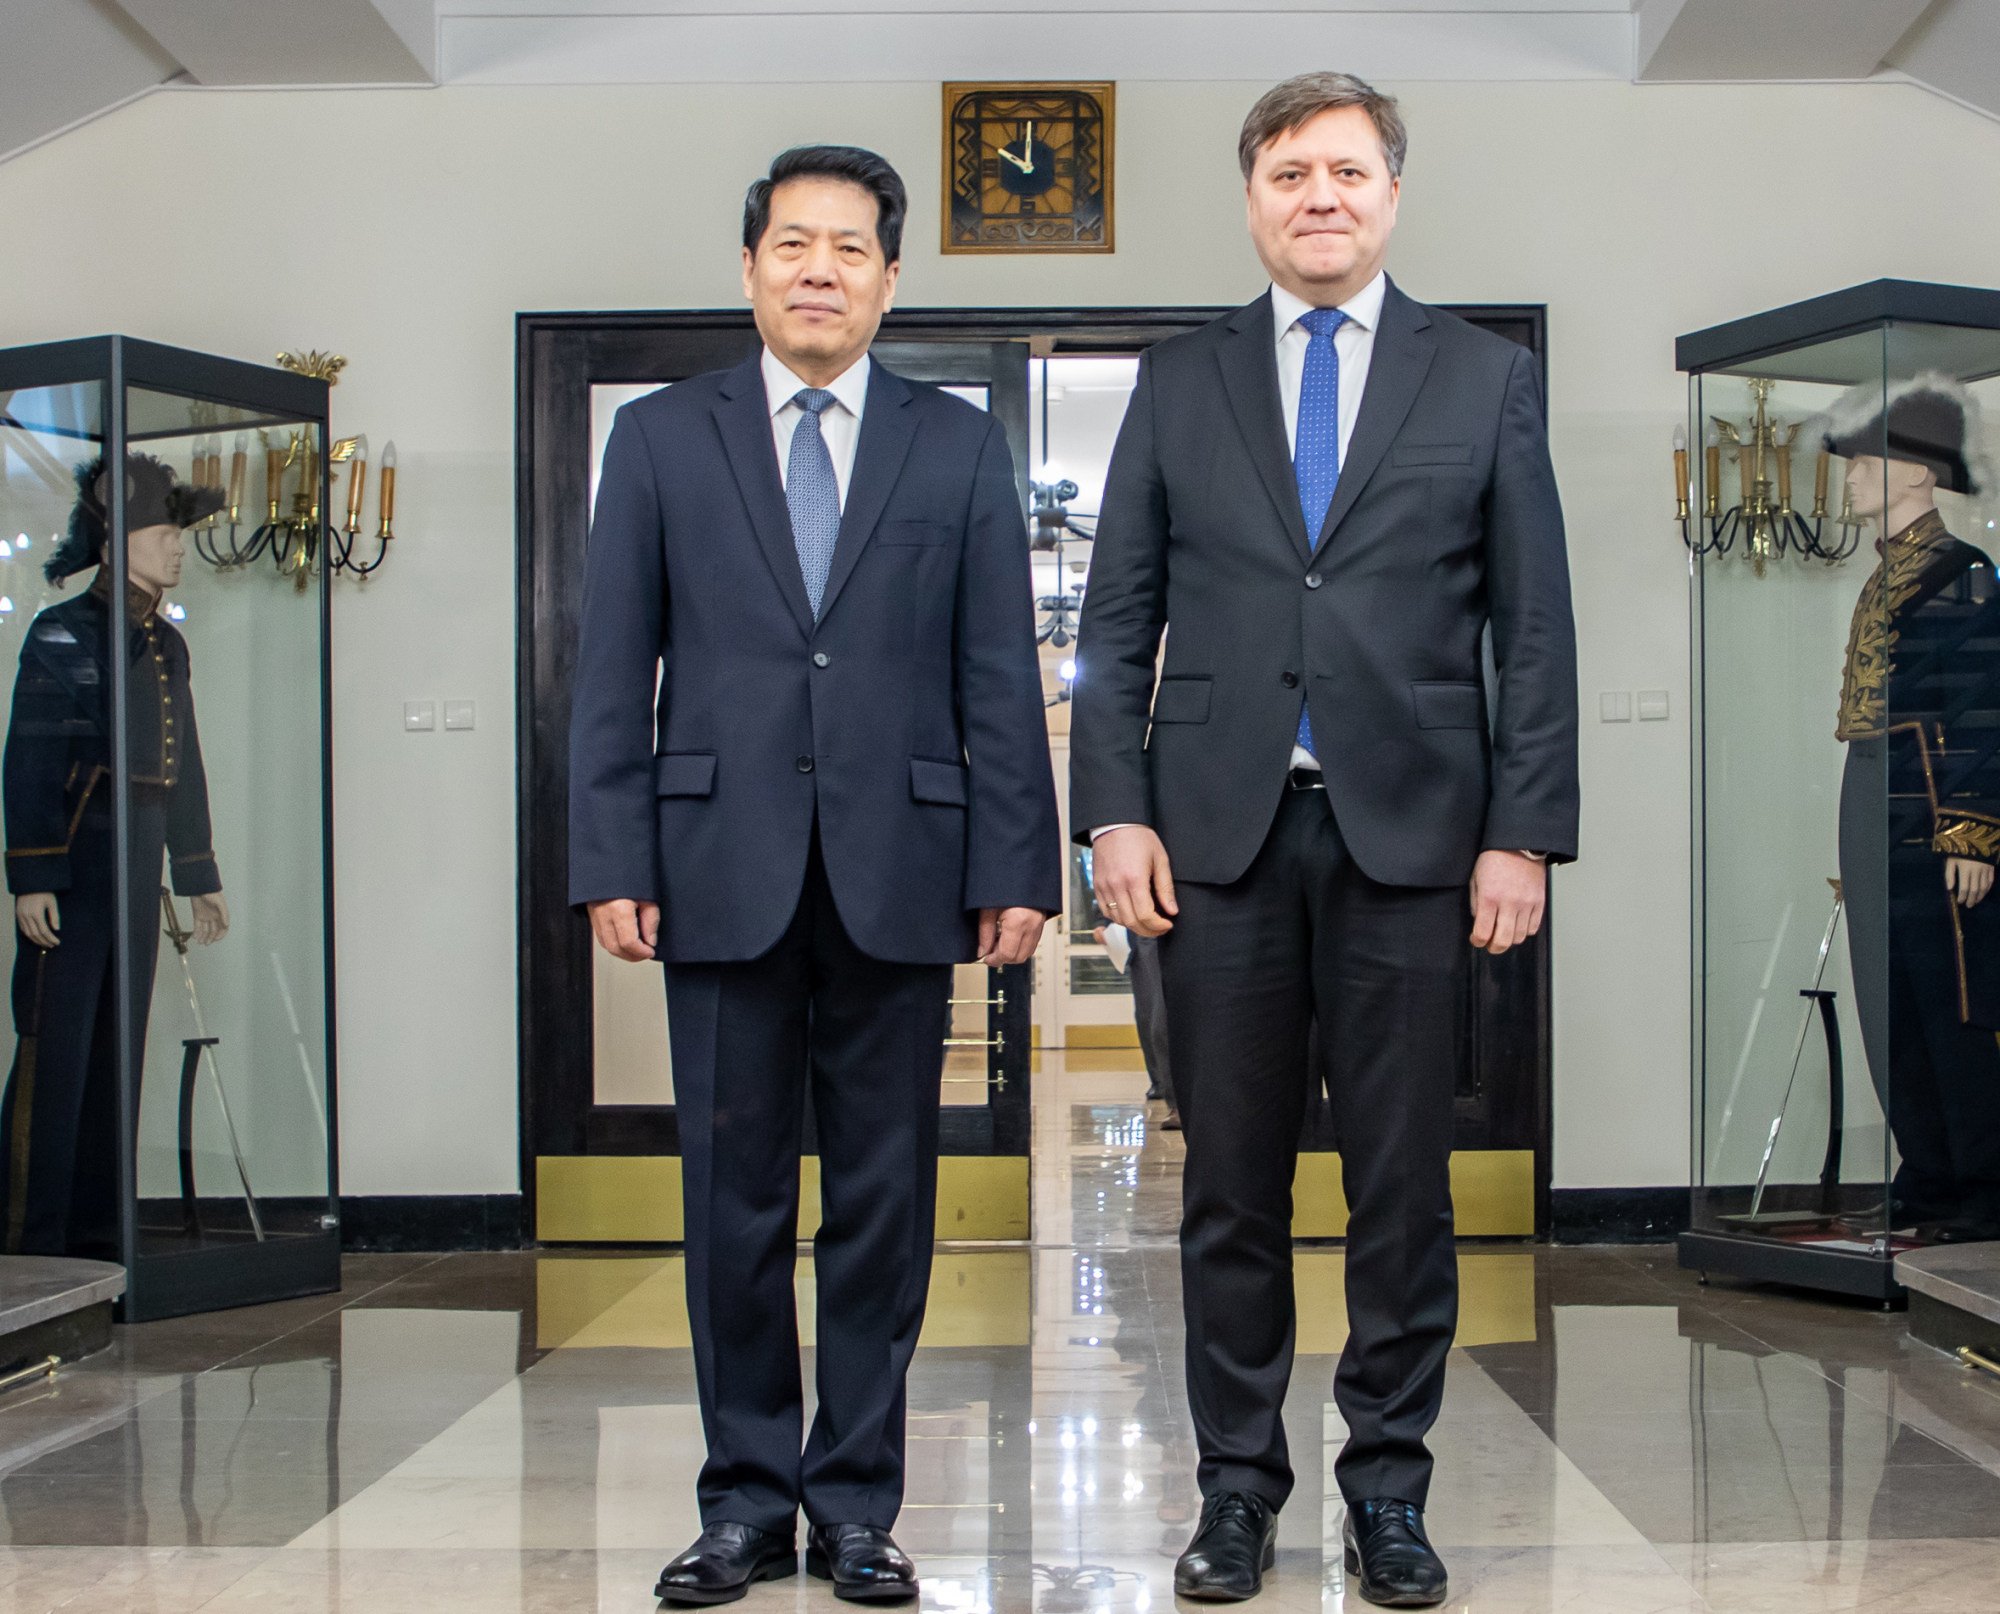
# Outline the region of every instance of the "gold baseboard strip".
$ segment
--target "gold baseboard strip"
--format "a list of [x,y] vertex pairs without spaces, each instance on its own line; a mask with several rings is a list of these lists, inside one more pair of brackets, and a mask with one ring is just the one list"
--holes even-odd
[[[536,1238],[553,1243],[675,1243],[683,1240],[682,1161],[678,1156],[547,1156],[538,1158],[536,1177]],[[940,1158],[936,1228],[937,1238],[955,1241],[1024,1241],[1030,1236],[1029,1161],[1025,1156],[947,1156]],[[800,1238],[810,1238],[820,1223],[819,1160],[808,1156],[801,1161]]]
[[[684,1238],[681,1203],[681,1160],[674,1156],[549,1156],[537,1160],[536,1237],[551,1243],[677,1243]],[[1030,1238],[1030,1160],[1023,1156],[947,1156],[940,1159],[936,1233],[940,1239],[955,1241],[1018,1241]],[[1531,1150],[1455,1151],[1450,1164],[1458,1234],[1475,1237],[1531,1237],[1534,1233],[1534,1158]],[[1307,1239],[1344,1237],[1347,1217],[1337,1154],[1317,1152],[1301,1155],[1294,1186],[1296,1236]],[[810,1238],[819,1223],[819,1161],[809,1156],[801,1162],[800,1238]]]
[[[1462,1236],[1534,1236],[1534,1152],[1527,1150],[1460,1150],[1451,1155],[1451,1176],[1456,1232]],[[1334,1238],[1346,1235],[1347,1215],[1339,1157],[1329,1151],[1301,1154],[1294,1185],[1294,1234],[1300,1238]]]

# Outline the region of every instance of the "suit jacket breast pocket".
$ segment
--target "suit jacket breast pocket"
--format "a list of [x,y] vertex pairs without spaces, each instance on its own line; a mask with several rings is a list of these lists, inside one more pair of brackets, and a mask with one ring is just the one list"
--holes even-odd
[[1407,443],[1396,445],[1392,451],[1392,463],[1399,468],[1471,468],[1473,455],[1472,445],[1468,443],[1449,443],[1423,444]]
[[876,543],[891,547],[940,546],[949,543],[954,535],[951,526],[942,520],[894,519],[882,521],[876,531]]

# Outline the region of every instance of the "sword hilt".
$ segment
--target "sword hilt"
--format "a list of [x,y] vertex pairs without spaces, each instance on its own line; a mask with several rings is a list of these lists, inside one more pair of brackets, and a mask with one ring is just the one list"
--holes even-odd
[[170,888],[161,887],[161,899],[164,917],[164,930],[178,953],[185,957],[188,953],[193,933],[191,929],[183,929],[180,924]]

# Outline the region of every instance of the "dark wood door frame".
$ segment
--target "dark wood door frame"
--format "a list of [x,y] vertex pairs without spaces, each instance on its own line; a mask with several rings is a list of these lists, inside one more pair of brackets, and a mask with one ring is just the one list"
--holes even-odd
[[[567,903],[567,762],[571,649],[581,616],[581,552],[588,527],[590,394],[592,385],[670,381],[733,365],[755,350],[757,338],[747,310],[522,314],[517,322],[517,737],[520,1165],[523,1191],[532,1201],[536,1157],[543,1155],[671,1152],[678,1148],[670,1113],[638,1106],[629,1114],[594,1105],[594,1058],[587,1007],[593,999],[588,927]],[[1549,1228],[1551,1105],[1550,924],[1536,945],[1499,960],[1481,959],[1468,1005],[1467,1035],[1474,1050],[1470,1090],[1460,1092],[1459,1147],[1534,1150],[1537,1232]],[[882,339],[982,343],[1030,340],[1037,355],[1133,353],[1229,312],[1214,307],[917,309],[891,313],[883,324]],[[1453,313],[1528,347],[1539,361],[1546,398],[1546,309],[1540,305],[1449,305]],[[1322,1103],[1308,1126],[1307,1147],[1332,1146]],[[1027,1005],[1015,994],[1020,1036],[1027,1032]],[[1017,1152],[1022,1140],[1008,1137],[1005,1152]]]

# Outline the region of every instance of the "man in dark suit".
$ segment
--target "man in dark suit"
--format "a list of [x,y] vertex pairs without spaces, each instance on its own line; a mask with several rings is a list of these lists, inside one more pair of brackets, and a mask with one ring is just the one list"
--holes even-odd
[[[1025,962],[1061,901],[1061,852],[1033,628],[1027,539],[1010,451],[999,421],[947,394],[894,377],[867,354],[896,285],[905,190],[885,160],[849,147],[785,152],[746,200],[743,279],[765,347],[736,369],[674,384],[620,410],[606,451],[588,560],[572,731],[571,891],[604,948],[625,960],[664,959],[684,1175],[687,1292],[708,1455],[698,1483],[703,1535],[662,1573],[656,1594],[682,1604],[733,1601],[754,1581],[794,1573],[797,1510],[810,1524],[807,1565],[846,1598],[912,1598],[916,1574],[889,1534],[902,1500],[905,1378],[922,1324],[933,1240],[940,1081],[953,964]],[[809,1098],[818,1124],[824,1221],[816,1238],[818,1411],[805,1443],[793,1285],[802,1112]]]
[[[1257,1592],[1292,1479],[1280,1415],[1292,1359],[1291,1194],[1314,1018],[1322,1036],[1350,1216],[1345,1265],[1350,1334],[1334,1388],[1350,1437],[1335,1470],[1348,1505],[1346,1552],[1364,1597],[1409,1607],[1443,1601],[1447,1578],[1423,1531],[1429,1451],[1457,1309],[1448,1164],[1464,983],[1471,945],[1500,953],[1539,929],[1548,862],[1574,856],[1578,807],[1574,641],[1561,519],[1530,354],[1402,294],[1381,271],[1397,208],[1405,135],[1394,102],[1344,74],[1310,74],[1275,88],[1252,109],[1239,142],[1252,238],[1274,285],[1245,309],[1147,352],[1112,460],[1081,624],[1072,739],[1072,826],[1094,841],[1095,882],[1103,909],[1141,934],[1162,934],[1166,1001],[1187,1154],[1181,1236],[1190,1403],[1199,1439],[1203,1519],[1175,1577],[1184,1595],[1231,1600]],[[1491,712],[1481,672],[1487,630],[1500,677]]]

